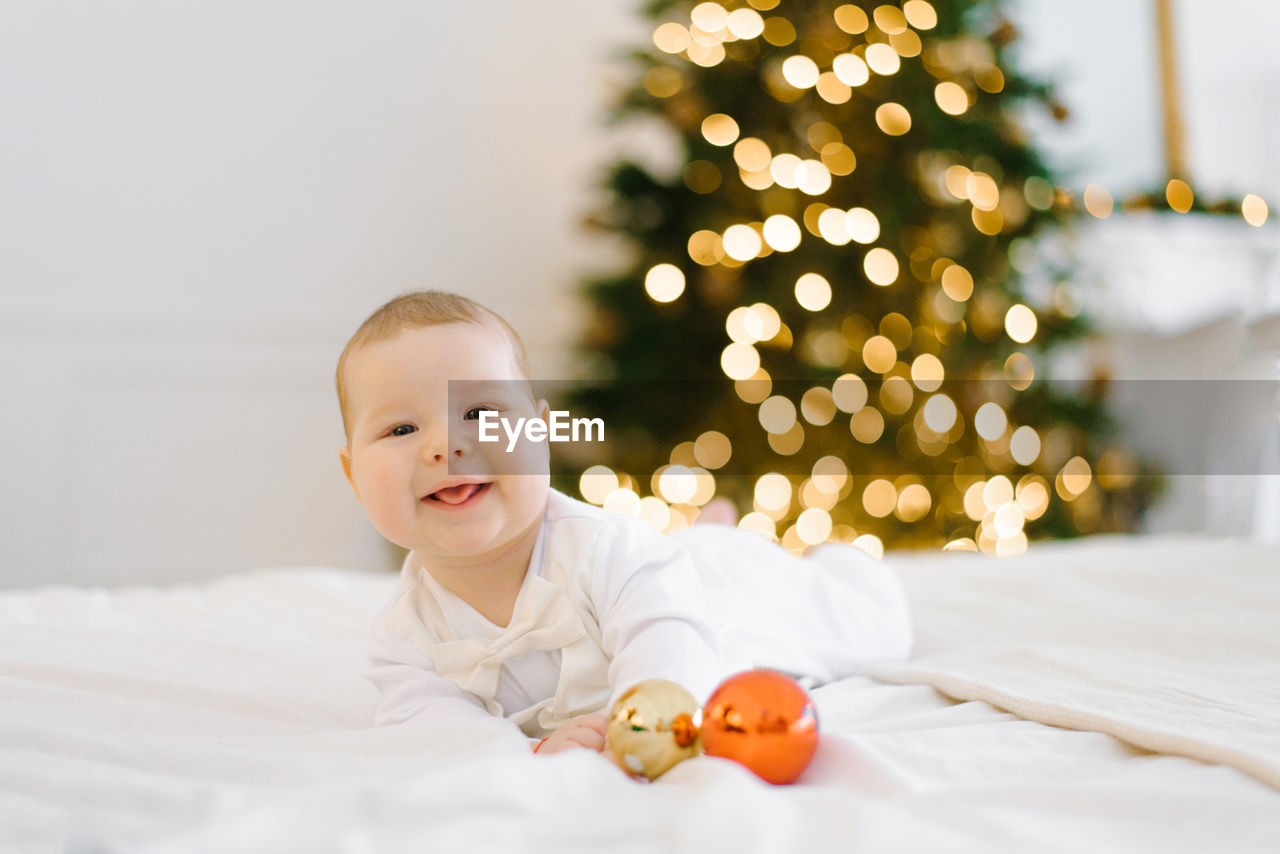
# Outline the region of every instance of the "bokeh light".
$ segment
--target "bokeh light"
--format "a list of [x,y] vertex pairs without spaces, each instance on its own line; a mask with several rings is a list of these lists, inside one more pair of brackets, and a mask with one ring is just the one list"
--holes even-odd
[[689,46],[691,39],[689,31],[679,23],[669,22],[663,24],[656,28],[653,34],[653,42],[661,51],[671,54],[679,54]]
[[870,79],[870,72],[866,63],[862,58],[854,54],[846,53],[835,57],[832,69],[837,78],[846,85],[854,88],[862,86]]
[[1166,199],[1171,209],[1184,214],[1190,210],[1194,202],[1194,194],[1189,184],[1179,179],[1173,179],[1166,185]]
[[847,211],[844,215],[844,228],[852,240],[863,245],[873,243],[880,235],[880,226],[878,218],[868,208],[856,207]]
[[697,487],[697,478],[692,469],[684,466],[673,465],[666,468],[658,479],[658,491],[665,500],[674,503],[687,503],[695,494]]
[[868,251],[863,266],[868,279],[876,285],[885,286],[891,285],[898,279],[899,271],[899,262],[891,251],[882,247],[877,247]]
[[974,288],[974,280],[968,270],[959,264],[952,264],[943,271],[941,278],[941,283],[944,293],[953,300],[957,302],[964,302],[972,295]]
[[760,366],[759,352],[750,344],[735,342],[725,347],[721,355],[721,367],[726,376],[735,380],[744,380],[753,376]]
[[1085,189],[1083,197],[1086,210],[1095,217],[1102,219],[1109,217],[1114,208],[1114,201],[1111,194],[1106,188],[1096,184],[1089,184]]
[[763,239],[757,231],[748,225],[738,224],[728,227],[723,236],[723,243],[725,254],[738,261],[745,261],[756,257],[763,247]]
[[941,385],[945,376],[945,369],[943,364],[937,356],[927,353],[919,356],[912,362],[910,371],[912,380],[920,390],[927,392],[936,391]]
[[955,116],[961,115],[969,108],[969,95],[958,83],[948,81],[938,83],[934,92],[935,101],[941,110],[947,114]]
[[619,481],[616,473],[604,465],[593,465],[586,469],[579,477],[579,491],[585,500],[598,506],[603,505],[609,494],[619,487]]
[[863,379],[855,374],[844,374],[834,381],[832,387],[832,395],[835,405],[843,412],[851,414],[856,412],[864,407],[868,399],[868,389]]
[[892,46],[882,43],[873,43],[866,48],[865,60],[870,69],[879,75],[888,76],[895,74],[901,68],[901,60],[899,55]]
[[763,236],[765,241],[772,249],[782,252],[788,252],[797,248],[801,242],[802,236],[799,224],[787,214],[776,214],[766,219],[763,225]]
[[906,134],[911,128],[912,123],[910,114],[903,105],[891,102],[881,105],[875,112],[875,119],[878,127],[885,133],[891,136],[898,136]]
[[647,273],[645,280],[645,288],[648,295],[657,303],[669,303],[675,300],[685,291],[685,275],[677,266],[667,263],[654,265]]
[[730,440],[724,433],[713,430],[701,434],[695,442],[694,453],[697,462],[702,466],[708,469],[718,469],[725,465],[732,456],[732,445]]
[[820,74],[817,64],[809,57],[802,55],[795,55],[785,60],[782,65],[782,74],[787,83],[796,88],[805,89],[813,87],[818,81]]
[[718,146],[728,146],[738,139],[739,133],[739,126],[733,118],[723,113],[716,113],[706,117],[703,121],[701,126],[702,134],[707,141]]
[[798,303],[804,308],[813,312],[820,311],[830,303],[832,296],[832,290],[828,280],[816,273],[806,273],[799,277],[795,286],[795,296]]
[[1019,343],[1026,343],[1031,341],[1035,336],[1038,326],[1035,314],[1027,305],[1017,304],[1010,308],[1006,314],[1004,323],[1006,331],[1010,338]]
[[911,26],[921,30],[928,30],[934,28],[937,24],[937,14],[933,6],[926,0],[908,0],[903,5],[903,11],[908,22]]
[[1257,195],[1251,193],[1246,195],[1242,201],[1242,214],[1247,223],[1256,227],[1261,227],[1266,221],[1268,217],[1268,207],[1265,201]]
[[797,419],[797,411],[794,403],[783,395],[776,395],[768,398],[760,404],[758,411],[758,419],[761,425],[767,432],[775,434],[785,434],[795,426]]
[[977,411],[974,416],[974,426],[979,435],[990,442],[1003,437],[1008,425],[1007,417],[1003,408],[995,402],[985,402]]
[[753,39],[759,37],[764,32],[764,19],[756,10],[747,8],[739,8],[728,14],[726,25],[730,33],[738,39]]
[[735,144],[733,152],[735,161],[742,170],[749,172],[757,172],[769,169],[772,158],[772,154],[768,146],[764,141],[754,137],[746,137],[741,139]]
[[834,11],[834,19],[838,27],[845,32],[852,35],[859,35],[867,30],[870,22],[866,12],[858,6],[849,4],[837,7]]
[[1033,427],[1025,425],[1016,429],[1010,438],[1010,454],[1019,465],[1030,466],[1039,457],[1042,447],[1040,437]]

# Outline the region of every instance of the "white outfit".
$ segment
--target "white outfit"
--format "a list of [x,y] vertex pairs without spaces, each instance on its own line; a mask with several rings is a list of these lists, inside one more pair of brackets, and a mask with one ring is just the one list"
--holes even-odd
[[657,534],[642,521],[613,514],[550,490],[545,514],[509,624],[500,628],[434,580],[412,552],[407,556],[395,595],[375,620],[369,677],[382,692],[376,723],[461,715],[506,716],[531,737],[541,737],[579,715],[608,710],[620,693],[642,679],[665,678],[685,686],[701,703],[727,675],[755,666],[771,667],[824,682],[857,672],[873,661],[906,657],[912,639],[902,587],[889,570],[857,548],[832,544],[801,560],[756,534],[721,525],[701,525],[670,535]]

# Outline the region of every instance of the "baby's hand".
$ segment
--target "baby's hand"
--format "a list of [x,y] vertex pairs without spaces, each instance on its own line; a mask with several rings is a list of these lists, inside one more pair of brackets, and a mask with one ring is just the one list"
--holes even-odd
[[608,717],[601,713],[582,716],[562,725],[553,732],[537,750],[539,754],[552,753],[575,748],[586,748],[598,752],[603,751]]

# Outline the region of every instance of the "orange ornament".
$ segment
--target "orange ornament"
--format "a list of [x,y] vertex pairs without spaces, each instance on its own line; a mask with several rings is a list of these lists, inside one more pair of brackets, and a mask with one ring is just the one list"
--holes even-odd
[[818,722],[816,708],[811,698],[791,677],[774,670],[756,669],[731,676],[719,685],[703,707],[702,737],[705,753],[739,762],[768,782],[775,784],[791,783],[805,770],[816,751],[818,740]]

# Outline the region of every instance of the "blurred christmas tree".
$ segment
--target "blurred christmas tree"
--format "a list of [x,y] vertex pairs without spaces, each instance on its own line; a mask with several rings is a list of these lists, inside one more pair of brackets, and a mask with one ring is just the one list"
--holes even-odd
[[685,166],[673,177],[628,160],[613,167],[602,224],[634,247],[631,269],[586,286],[595,315],[581,349],[609,375],[601,386],[579,392],[573,406],[601,417],[618,436],[613,457],[580,482],[585,497],[620,508],[645,513],[636,499],[647,492],[657,528],[683,526],[713,494],[727,495],[747,514],[742,522],[795,548],[829,539],[859,540],[869,548],[947,544],[1009,554],[1026,549],[1027,538],[1129,528],[1145,501],[1131,460],[1118,446],[1097,385],[1064,389],[1043,376],[1049,350],[1088,331],[1067,284],[1043,288],[1039,300],[1024,294],[1023,275],[1039,263],[1033,239],[1060,225],[1072,205],[1016,123],[1029,104],[1055,109],[1048,88],[1019,76],[1005,60],[1016,33],[992,0],[917,0],[885,5],[766,0],[690,5],[664,1],[650,4],[654,48],[635,55],[641,69],[618,109],[619,118],[656,117],[680,138]]

